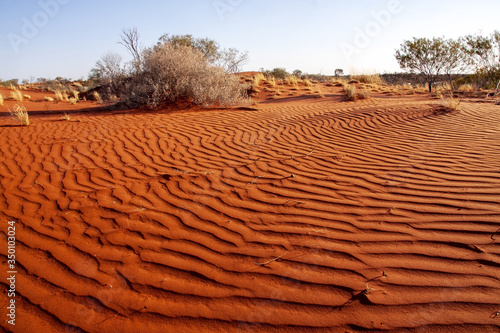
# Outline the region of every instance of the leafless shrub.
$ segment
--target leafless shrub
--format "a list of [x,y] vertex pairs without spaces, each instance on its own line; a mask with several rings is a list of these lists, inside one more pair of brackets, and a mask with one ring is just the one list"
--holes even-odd
[[150,48],[144,52],[142,62],[142,70],[125,82],[121,95],[124,102],[132,106],[146,106],[150,108],[156,108],[165,103],[185,99],[195,104],[205,106],[218,104],[223,105],[233,105],[241,103],[245,99],[246,87],[240,83],[238,77],[227,73],[224,69],[213,65],[209,62],[202,52],[192,47],[181,45],[173,45],[167,43]]

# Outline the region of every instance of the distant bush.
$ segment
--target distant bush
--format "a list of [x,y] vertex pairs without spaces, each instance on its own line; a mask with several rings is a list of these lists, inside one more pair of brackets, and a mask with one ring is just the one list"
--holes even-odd
[[131,76],[129,80],[125,81],[121,92],[122,99],[128,106],[146,106],[150,108],[156,108],[166,103],[184,99],[198,105],[208,106],[217,104],[224,105],[233,105],[241,103],[246,97],[246,88],[240,82],[238,77],[230,74],[222,68],[212,65],[201,51],[190,46],[167,44],[158,45],[145,51],[143,57],[141,71]]
[[350,79],[355,80],[361,83],[372,84],[383,84],[385,83],[381,76],[378,74],[363,74],[359,75],[352,75]]

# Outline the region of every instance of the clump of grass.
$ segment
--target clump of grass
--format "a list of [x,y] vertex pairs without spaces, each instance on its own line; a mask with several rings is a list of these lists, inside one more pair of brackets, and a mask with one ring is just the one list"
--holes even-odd
[[308,79],[304,79],[303,82],[306,87],[312,87],[313,85],[313,83]]
[[345,92],[348,99],[348,100],[353,101],[357,100],[358,96],[357,95],[356,87],[354,85],[350,84],[345,84],[344,87],[344,92]]
[[317,97],[320,98],[325,98],[325,96],[319,87],[318,86],[316,93],[318,94]]
[[253,78],[252,86],[253,85],[255,87],[259,87],[260,83],[260,82],[265,80],[265,78],[264,74],[260,73],[257,73]]
[[361,89],[359,93],[357,94],[358,96],[358,98],[362,99],[366,99],[370,97],[370,93],[369,91],[365,89]]
[[457,90],[460,92],[470,92],[474,91],[474,87],[470,84],[462,84],[464,85],[460,85]]
[[61,120],[65,120],[68,121],[70,120],[70,116],[65,112],[63,116],[61,116]]
[[77,101],[79,98],[79,91],[75,90],[73,90],[72,89],[71,94]]
[[102,104],[102,102],[103,102],[101,97],[99,93],[96,91],[94,91],[92,95],[95,100],[96,100],[98,104]]
[[382,78],[379,74],[362,74],[360,75],[354,75],[350,78],[353,80],[355,80],[361,83],[380,84],[384,84],[384,80]]
[[269,79],[268,78],[267,83],[268,83],[272,86],[270,87],[274,87],[272,88],[276,87],[276,81],[274,77],[273,77]]
[[62,101],[64,98],[62,92],[60,90],[56,90],[55,93],[55,99],[58,101]]
[[11,96],[15,101],[20,102],[24,101],[23,100],[23,95],[19,90],[15,89],[11,92]]
[[0,106],[3,106],[4,100],[4,98],[2,94],[0,92]]
[[451,97],[451,98],[448,99],[443,101],[443,105],[448,109],[450,110],[457,111],[461,110],[461,100],[458,100]]
[[31,96],[27,94],[23,94],[23,98],[27,99],[31,99]]
[[293,86],[297,86],[298,84],[298,80],[296,76],[294,75],[290,75],[286,77],[285,80],[287,83],[288,84]]
[[70,98],[69,99],[69,103],[72,105],[76,104],[78,100],[76,98],[72,97]]
[[45,98],[44,96],[45,101],[49,102],[53,102],[54,100],[54,98],[45,96]]
[[9,112],[13,118],[17,120],[22,126],[28,126],[29,124],[29,118],[28,113],[25,107],[21,105],[15,104],[13,108],[13,110],[9,110]]

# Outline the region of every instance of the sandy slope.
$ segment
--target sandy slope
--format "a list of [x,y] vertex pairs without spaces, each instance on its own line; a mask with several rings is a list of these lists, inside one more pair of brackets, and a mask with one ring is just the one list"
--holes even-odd
[[[125,112],[74,114],[70,121],[61,121],[58,116],[32,116],[30,127],[18,127],[10,117],[0,117],[0,216],[2,236],[1,259],[6,263],[6,221],[17,220],[18,292],[18,314],[15,332],[257,332],[332,332],[388,330],[419,332],[497,332],[500,318],[491,315],[500,310],[500,107],[482,103],[464,103],[462,112],[442,113],[434,100],[410,97],[382,97],[356,102],[342,102],[339,88],[331,88],[324,99],[292,96],[260,103],[257,110],[208,110],[166,113]],[[8,304],[5,268],[1,273],[2,309]],[[2,320],[4,329],[13,328]]]

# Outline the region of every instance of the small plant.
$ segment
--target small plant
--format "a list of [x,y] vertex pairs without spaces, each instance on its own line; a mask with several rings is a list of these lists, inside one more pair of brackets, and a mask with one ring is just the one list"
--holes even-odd
[[71,105],[75,105],[76,104],[78,100],[76,98],[72,97],[70,99],[69,97],[69,102]]
[[54,98],[45,96],[45,98],[44,96],[45,101],[49,102],[53,102],[54,100]]
[[257,73],[253,78],[252,86],[253,85],[255,87],[259,87],[261,81],[265,80],[265,78],[264,74],[260,73]]
[[286,77],[285,80],[287,83],[288,84],[293,86],[297,86],[298,85],[298,81],[297,77],[293,75],[290,75]]
[[65,112],[63,116],[61,116],[61,120],[65,120],[68,121],[70,120],[70,116]]
[[27,94],[23,94],[23,98],[27,99],[31,99],[31,96]]
[[443,105],[448,109],[450,110],[457,111],[461,110],[461,100],[458,100],[451,97],[451,98],[448,99],[443,101]]
[[29,124],[29,118],[28,113],[25,107],[21,105],[15,104],[13,108],[13,110],[9,110],[9,112],[13,118],[17,120],[22,126],[28,126]]
[[57,101],[61,101],[65,99],[64,98],[62,92],[60,90],[56,90],[55,93],[55,98]]
[[362,88],[358,94],[357,93],[358,97],[358,98],[362,99],[366,99],[370,97],[370,92],[367,90],[363,89]]
[[71,94],[77,101],[79,98],[79,91],[75,90],[73,90],[72,89]]
[[15,89],[11,92],[11,95],[12,99],[13,99],[18,102],[22,102],[23,100],[23,95],[19,90]]
[[304,85],[308,87],[312,87],[313,85],[313,83],[308,79],[304,79],[303,81]]
[[95,101],[97,101],[98,104],[102,104],[102,99],[100,95],[97,91],[94,91],[92,95]]
[[4,100],[4,98],[2,94],[0,92],[0,106],[3,106]]
[[354,85],[350,84],[346,84],[345,86],[344,84],[344,91],[349,100],[353,101],[357,100],[357,95],[356,88]]
[[322,92],[320,88],[318,87],[317,92],[315,93],[319,94],[316,96],[319,98],[325,98],[325,96]]
[[272,86],[270,87],[274,87],[272,88],[276,87],[276,81],[274,77],[271,77],[267,82]]

